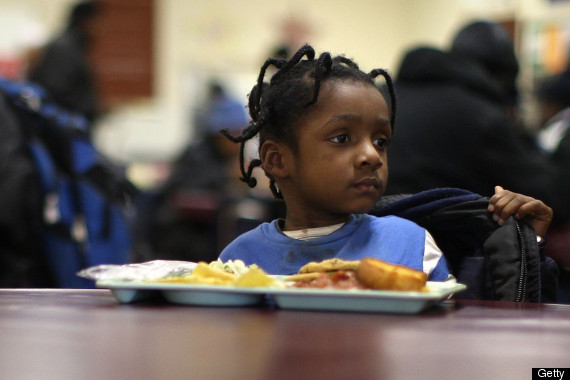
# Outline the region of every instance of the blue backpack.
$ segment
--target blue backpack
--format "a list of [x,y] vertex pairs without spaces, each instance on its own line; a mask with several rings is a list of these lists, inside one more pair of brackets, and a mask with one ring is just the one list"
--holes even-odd
[[[136,193],[135,187],[126,179],[121,170],[103,157],[92,144],[87,130],[89,122],[81,115],[71,113],[50,102],[48,94],[39,86],[29,83],[12,82],[0,78],[0,91],[7,106],[3,110],[12,112],[12,117],[18,124],[21,139],[27,153],[26,158],[32,161],[37,182],[41,187],[41,212],[36,214],[41,216],[41,230],[28,230],[25,239],[39,239],[41,252],[40,258],[44,262],[53,286],[68,288],[93,288],[93,282],[76,276],[78,271],[87,267],[102,264],[123,264],[129,262],[133,244],[129,216],[131,210],[130,201]],[[13,184],[22,190],[11,192],[23,197],[28,190],[25,186]],[[0,201],[6,203],[14,200],[4,199]],[[17,249],[10,252],[15,255],[19,254]],[[18,263],[19,257],[12,262]]]

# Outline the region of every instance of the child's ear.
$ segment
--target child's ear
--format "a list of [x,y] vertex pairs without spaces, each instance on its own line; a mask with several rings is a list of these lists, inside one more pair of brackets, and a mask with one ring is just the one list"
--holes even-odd
[[288,158],[287,160],[289,149],[283,144],[272,140],[268,140],[263,143],[260,152],[260,157],[264,171],[275,178],[282,178],[287,176],[288,164]]

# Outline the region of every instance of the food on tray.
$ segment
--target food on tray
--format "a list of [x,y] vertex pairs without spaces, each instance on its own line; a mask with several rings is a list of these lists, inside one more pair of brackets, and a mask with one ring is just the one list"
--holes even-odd
[[245,263],[241,260],[229,260],[224,262],[220,259],[217,260],[210,262],[208,265],[212,268],[218,269],[225,272],[234,274],[239,276],[243,274],[253,267],[258,267],[254,264],[246,267]]
[[282,282],[271,277],[256,265],[245,266],[245,264],[239,260],[223,263],[219,260],[211,263],[199,262],[193,271],[189,274],[182,276],[169,276],[155,281],[161,282],[213,285],[228,285],[240,287],[283,287]]
[[310,273],[326,272],[342,270],[356,270],[360,263],[360,261],[347,261],[336,258],[331,259],[327,259],[320,262],[310,262],[305,265],[299,269],[299,274]]
[[272,287],[279,286],[280,282],[266,274],[263,270],[256,266],[252,266],[249,270],[237,278],[233,284],[234,286],[251,287]]
[[169,276],[156,281],[163,282],[186,283],[197,283],[215,285],[231,285],[237,278],[236,274],[228,273],[216,268],[210,267],[206,262],[199,262],[191,273],[183,276]]
[[396,265],[374,258],[366,258],[360,261],[344,261],[340,259],[333,259],[325,260],[319,263],[313,262],[302,267],[296,275],[289,276],[284,280],[293,282],[293,287],[316,288],[357,289],[395,290],[410,291],[426,291],[427,274],[401,265]]
[[396,290],[419,291],[423,290],[427,281],[427,274],[421,271],[416,270],[400,265],[393,265],[377,259],[371,258],[364,258],[356,270],[356,276],[359,281],[367,287],[373,289]]
[[306,273],[289,276],[284,280],[295,282],[291,287],[302,288],[323,288],[346,289],[348,290],[353,289],[365,289],[367,288],[356,279],[356,274],[354,270],[338,270],[336,271],[316,272]]
[[311,262],[301,267],[298,274],[289,276],[282,280],[274,276],[270,276],[255,264],[247,266],[239,260],[224,262],[219,260],[209,263],[199,262],[190,274],[178,275],[173,275],[157,280],[158,282],[232,286],[241,287],[265,287],[282,288],[286,286],[299,288],[365,289],[415,291],[426,291],[427,274],[401,265],[396,265],[374,258],[365,258],[359,261],[345,261],[337,258],[324,260],[320,262]]

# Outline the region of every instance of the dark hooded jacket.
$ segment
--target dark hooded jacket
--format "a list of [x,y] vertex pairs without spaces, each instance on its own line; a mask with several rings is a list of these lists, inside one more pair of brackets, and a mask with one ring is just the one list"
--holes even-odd
[[493,195],[495,185],[542,200],[554,209],[557,220],[567,220],[568,206],[568,176],[563,170],[556,167],[533,146],[524,142],[507,113],[508,98],[483,69],[474,62],[454,54],[428,47],[421,47],[409,51],[403,59],[395,84],[398,114],[393,137],[389,150],[389,180],[386,194],[414,193],[435,188],[451,187],[464,189],[486,196]]

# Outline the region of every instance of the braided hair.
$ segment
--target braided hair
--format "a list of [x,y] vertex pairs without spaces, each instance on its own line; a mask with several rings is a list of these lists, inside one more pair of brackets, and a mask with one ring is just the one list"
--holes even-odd
[[[331,57],[330,53],[324,52],[315,61],[315,51],[310,45],[303,45],[289,60],[278,58],[269,58],[262,66],[256,84],[251,90],[248,100],[248,108],[252,120],[239,136],[232,136],[228,130],[221,131],[227,138],[236,143],[240,143],[240,169],[243,176],[239,179],[246,183],[252,188],[258,183],[252,175],[253,170],[262,164],[261,159],[255,159],[250,162],[247,169],[245,168],[244,149],[246,142],[259,134],[259,148],[267,140],[283,141],[294,150],[297,148],[295,123],[308,107],[316,103],[322,83],[327,80],[348,80],[375,85],[374,79],[380,75],[385,79],[390,98],[390,123],[393,130],[395,122],[396,104],[393,82],[389,74],[384,69],[374,69],[368,74],[360,70],[357,64],[344,56]],[[279,199],[284,199],[272,177],[268,175],[270,182],[270,188],[274,196]],[[266,71],[271,65],[279,70],[271,78],[269,82],[264,82]]]

